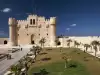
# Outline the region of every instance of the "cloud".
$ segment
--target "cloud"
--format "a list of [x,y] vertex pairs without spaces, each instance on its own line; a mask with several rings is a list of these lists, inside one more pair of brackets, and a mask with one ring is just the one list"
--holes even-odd
[[73,24],[69,26],[74,27],[77,26],[75,25],[77,24]]
[[66,28],[67,31],[71,30],[69,29],[71,28]]
[[0,31],[0,35],[7,35],[4,31]]
[[5,8],[2,10],[0,11],[6,13],[11,12],[11,8]]

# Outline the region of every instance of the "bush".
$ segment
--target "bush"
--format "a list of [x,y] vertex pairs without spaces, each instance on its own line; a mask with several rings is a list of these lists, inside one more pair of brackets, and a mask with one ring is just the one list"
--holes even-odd
[[76,68],[78,65],[78,63],[74,61],[70,61],[67,63],[67,67],[70,68]]

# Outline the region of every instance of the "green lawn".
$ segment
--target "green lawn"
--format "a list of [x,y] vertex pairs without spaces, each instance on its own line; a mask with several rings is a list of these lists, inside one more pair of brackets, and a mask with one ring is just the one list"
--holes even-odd
[[47,75],[89,75],[89,73],[88,73],[83,65],[78,63],[77,67],[73,68],[67,68],[65,69],[64,65],[65,67],[64,63],[65,64],[64,62],[56,62],[58,63],[54,63],[43,66],[37,67],[34,68],[29,71],[29,75],[32,75],[32,73],[40,73],[40,70],[45,69],[46,71],[47,73],[48,71]]
[[[63,48],[61,53],[59,48],[52,48],[54,49],[47,51],[49,50],[45,49],[41,52],[43,53],[47,53],[46,54],[40,55],[37,56],[37,61],[33,64],[32,65],[29,70],[28,73],[29,75],[33,75],[31,74],[33,73],[39,73],[41,69],[45,69],[48,73],[47,75],[100,75],[100,60],[86,53],[85,53],[82,51],[78,49],[72,48]],[[72,61],[74,61],[78,63],[78,66],[75,68],[69,68],[65,69],[64,66],[65,66],[64,62],[65,63],[63,59],[62,58],[63,55],[67,55],[68,57],[72,59]],[[50,60],[46,61],[44,61],[40,60],[44,58],[50,58]],[[39,74],[35,74],[37,75]]]

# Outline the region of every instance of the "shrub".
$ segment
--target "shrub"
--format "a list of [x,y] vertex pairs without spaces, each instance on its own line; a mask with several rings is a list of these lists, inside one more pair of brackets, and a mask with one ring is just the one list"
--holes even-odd
[[78,65],[78,63],[74,61],[70,61],[67,63],[67,67],[70,68],[76,68]]

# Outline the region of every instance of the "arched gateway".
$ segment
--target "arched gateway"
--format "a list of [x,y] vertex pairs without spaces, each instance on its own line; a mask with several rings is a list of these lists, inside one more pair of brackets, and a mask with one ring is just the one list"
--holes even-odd
[[31,44],[35,44],[34,39],[34,34],[32,34],[31,37]]

